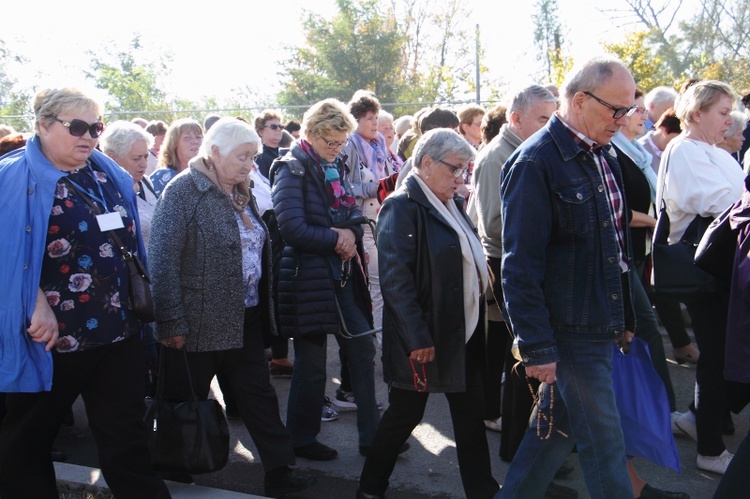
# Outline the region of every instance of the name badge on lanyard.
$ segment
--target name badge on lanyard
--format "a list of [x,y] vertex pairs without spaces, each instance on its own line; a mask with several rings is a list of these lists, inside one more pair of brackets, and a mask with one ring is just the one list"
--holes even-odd
[[97,215],[96,217],[99,227],[102,232],[106,232],[112,230],[119,229],[124,227],[123,219],[118,211],[111,212]]

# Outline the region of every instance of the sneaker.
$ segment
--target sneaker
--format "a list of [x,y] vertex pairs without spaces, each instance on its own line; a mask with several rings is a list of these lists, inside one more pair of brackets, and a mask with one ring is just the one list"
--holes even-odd
[[[336,395],[333,400],[333,404],[340,409],[349,410],[356,410],[357,408],[353,392],[349,392],[339,388],[336,393]],[[377,406],[379,411],[383,409],[383,405],[381,401],[376,401]]]
[[353,392],[344,391],[344,390],[340,388],[336,390],[336,394],[333,400],[334,405],[339,408],[351,410],[356,410],[357,408]]
[[681,413],[677,411],[674,411],[670,413],[671,430],[673,434],[682,434],[682,430],[678,427],[676,423],[677,419],[678,419],[683,416],[683,413]]
[[687,411],[677,418],[674,423],[684,434],[688,435],[692,439],[697,441],[697,435],[696,418],[695,414],[691,411]]
[[499,432],[503,431],[502,430],[502,418],[500,417],[495,420],[484,420],[484,424],[486,428],[492,431]]
[[725,450],[720,456],[705,456],[698,454],[696,462],[699,469],[723,475],[730,463],[734,455],[727,450]]
[[329,397],[324,397],[324,404],[322,410],[321,421],[326,422],[337,420],[339,416],[337,412],[333,409],[331,401]]

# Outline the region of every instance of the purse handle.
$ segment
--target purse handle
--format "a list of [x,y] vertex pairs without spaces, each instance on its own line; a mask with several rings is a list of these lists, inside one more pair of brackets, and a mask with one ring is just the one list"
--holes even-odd
[[[165,349],[170,347],[161,346],[159,350],[158,377],[156,393],[154,400],[163,400],[165,385],[164,367],[165,363]],[[183,354],[187,377],[190,388],[189,401],[193,402],[198,400],[198,397],[195,388],[189,364],[187,353],[187,347],[183,345],[183,348],[179,349]]]

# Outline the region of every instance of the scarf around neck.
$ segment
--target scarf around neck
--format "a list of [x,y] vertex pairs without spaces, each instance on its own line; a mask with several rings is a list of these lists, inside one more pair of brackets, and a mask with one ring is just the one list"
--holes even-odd
[[647,180],[650,188],[651,202],[654,203],[656,195],[657,178],[652,166],[652,155],[644,148],[642,144],[636,141],[630,141],[622,132],[618,131],[612,139],[613,143],[634,162],[643,173]]
[[378,181],[386,176],[386,151],[385,138],[378,132],[377,138],[371,141],[366,140],[355,131],[350,138],[360,159],[372,172]]
[[226,195],[231,205],[241,218],[245,227],[251,230],[254,228],[253,222],[245,212],[245,208],[249,203],[252,198],[249,187],[245,182],[241,182],[234,185],[231,193],[227,195],[222,189],[219,183],[216,173],[216,167],[210,159],[206,158],[197,157],[190,161],[190,165],[197,171],[206,176],[222,193]]
[[341,171],[341,162],[339,156],[331,163],[325,162],[319,155],[308,141],[303,138],[299,144],[304,153],[315,163],[317,176],[323,181],[328,199],[329,205],[329,210],[334,224],[345,221],[348,218],[350,209],[356,205],[356,201],[352,194],[352,190],[346,178]]

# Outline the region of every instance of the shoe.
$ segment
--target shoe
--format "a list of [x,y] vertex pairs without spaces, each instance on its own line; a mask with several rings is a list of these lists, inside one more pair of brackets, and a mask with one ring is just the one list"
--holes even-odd
[[376,495],[368,494],[364,493],[360,488],[357,488],[356,495],[356,499],[384,499],[384,496],[380,495]]
[[697,457],[697,467],[700,469],[723,475],[730,463],[734,455],[727,450],[725,450],[720,456],[705,456],[698,454]]
[[683,416],[683,413],[681,413],[677,411],[674,411],[670,413],[671,430],[673,434],[678,434],[678,435],[683,433],[681,429],[677,426],[676,422],[679,418]]
[[700,351],[696,348],[692,348],[687,354],[680,353],[677,349],[673,349],[673,357],[676,362],[681,365],[687,363],[695,365],[698,361],[700,356]]
[[724,419],[723,423],[722,430],[723,435],[734,435],[735,431],[735,427],[730,412],[727,412]]
[[70,427],[74,425],[75,421],[73,411],[71,406],[63,415],[61,422],[62,427],[63,426]]
[[326,422],[330,422],[338,419],[338,415],[337,411],[333,409],[331,401],[328,397],[324,397],[324,404],[322,410],[321,421]]
[[232,408],[226,408],[225,411],[226,416],[228,420],[237,420],[241,419],[241,415],[238,409]]
[[286,365],[270,362],[269,365],[269,372],[270,376],[277,377],[291,377],[293,373],[293,365]]
[[492,431],[499,432],[503,431],[502,430],[502,418],[500,417],[495,420],[484,420],[484,424],[486,428]]
[[51,460],[55,462],[63,462],[67,460],[67,458],[66,454],[61,451],[61,450],[54,447],[51,449],[50,456]]
[[676,419],[674,424],[685,434],[697,442],[697,435],[696,418],[695,414],[691,411],[687,411]]
[[571,474],[572,474],[575,469],[574,466],[568,464],[564,462],[560,467],[555,474],[553,478],[557,480],[565,478]]
[[317,476],[313,475],[303,475],[291,469],[287,466],[283,466],[282,468],[271,471],[265,474],[264,486],[265,488],[265,496],[270,497],[277,497],[296,492],[306,489],[317,483]]
[[335,397],[333,399],[333,404],[337,407],[343,409],[354,410],[358,409],[357,408],[353,392],[344,391],[342,388],[337,389]]
[[640,495],[638,499],[690,499],[690,496],[688,494],[681,492],[674,492],[661,490],[650,486],[651,485],[646,484],[642,490]]
[[544,499],[576,499],[578,496],[578,492],[574,489],[552,482],[551,481],[544,495]]
[[318,442],[315,442],[311,444],[294,448],[294,456],[316,461],[327,461],[335,459],[338,454],[336,450]]
[[[366,457],[369,452],[370,448],[369,446],[359,446],[359,451],[360,455]],[[408,450],[409,450],[410,446],[409,442],[405,442],[399,450],[398,455],[402,454]]]

